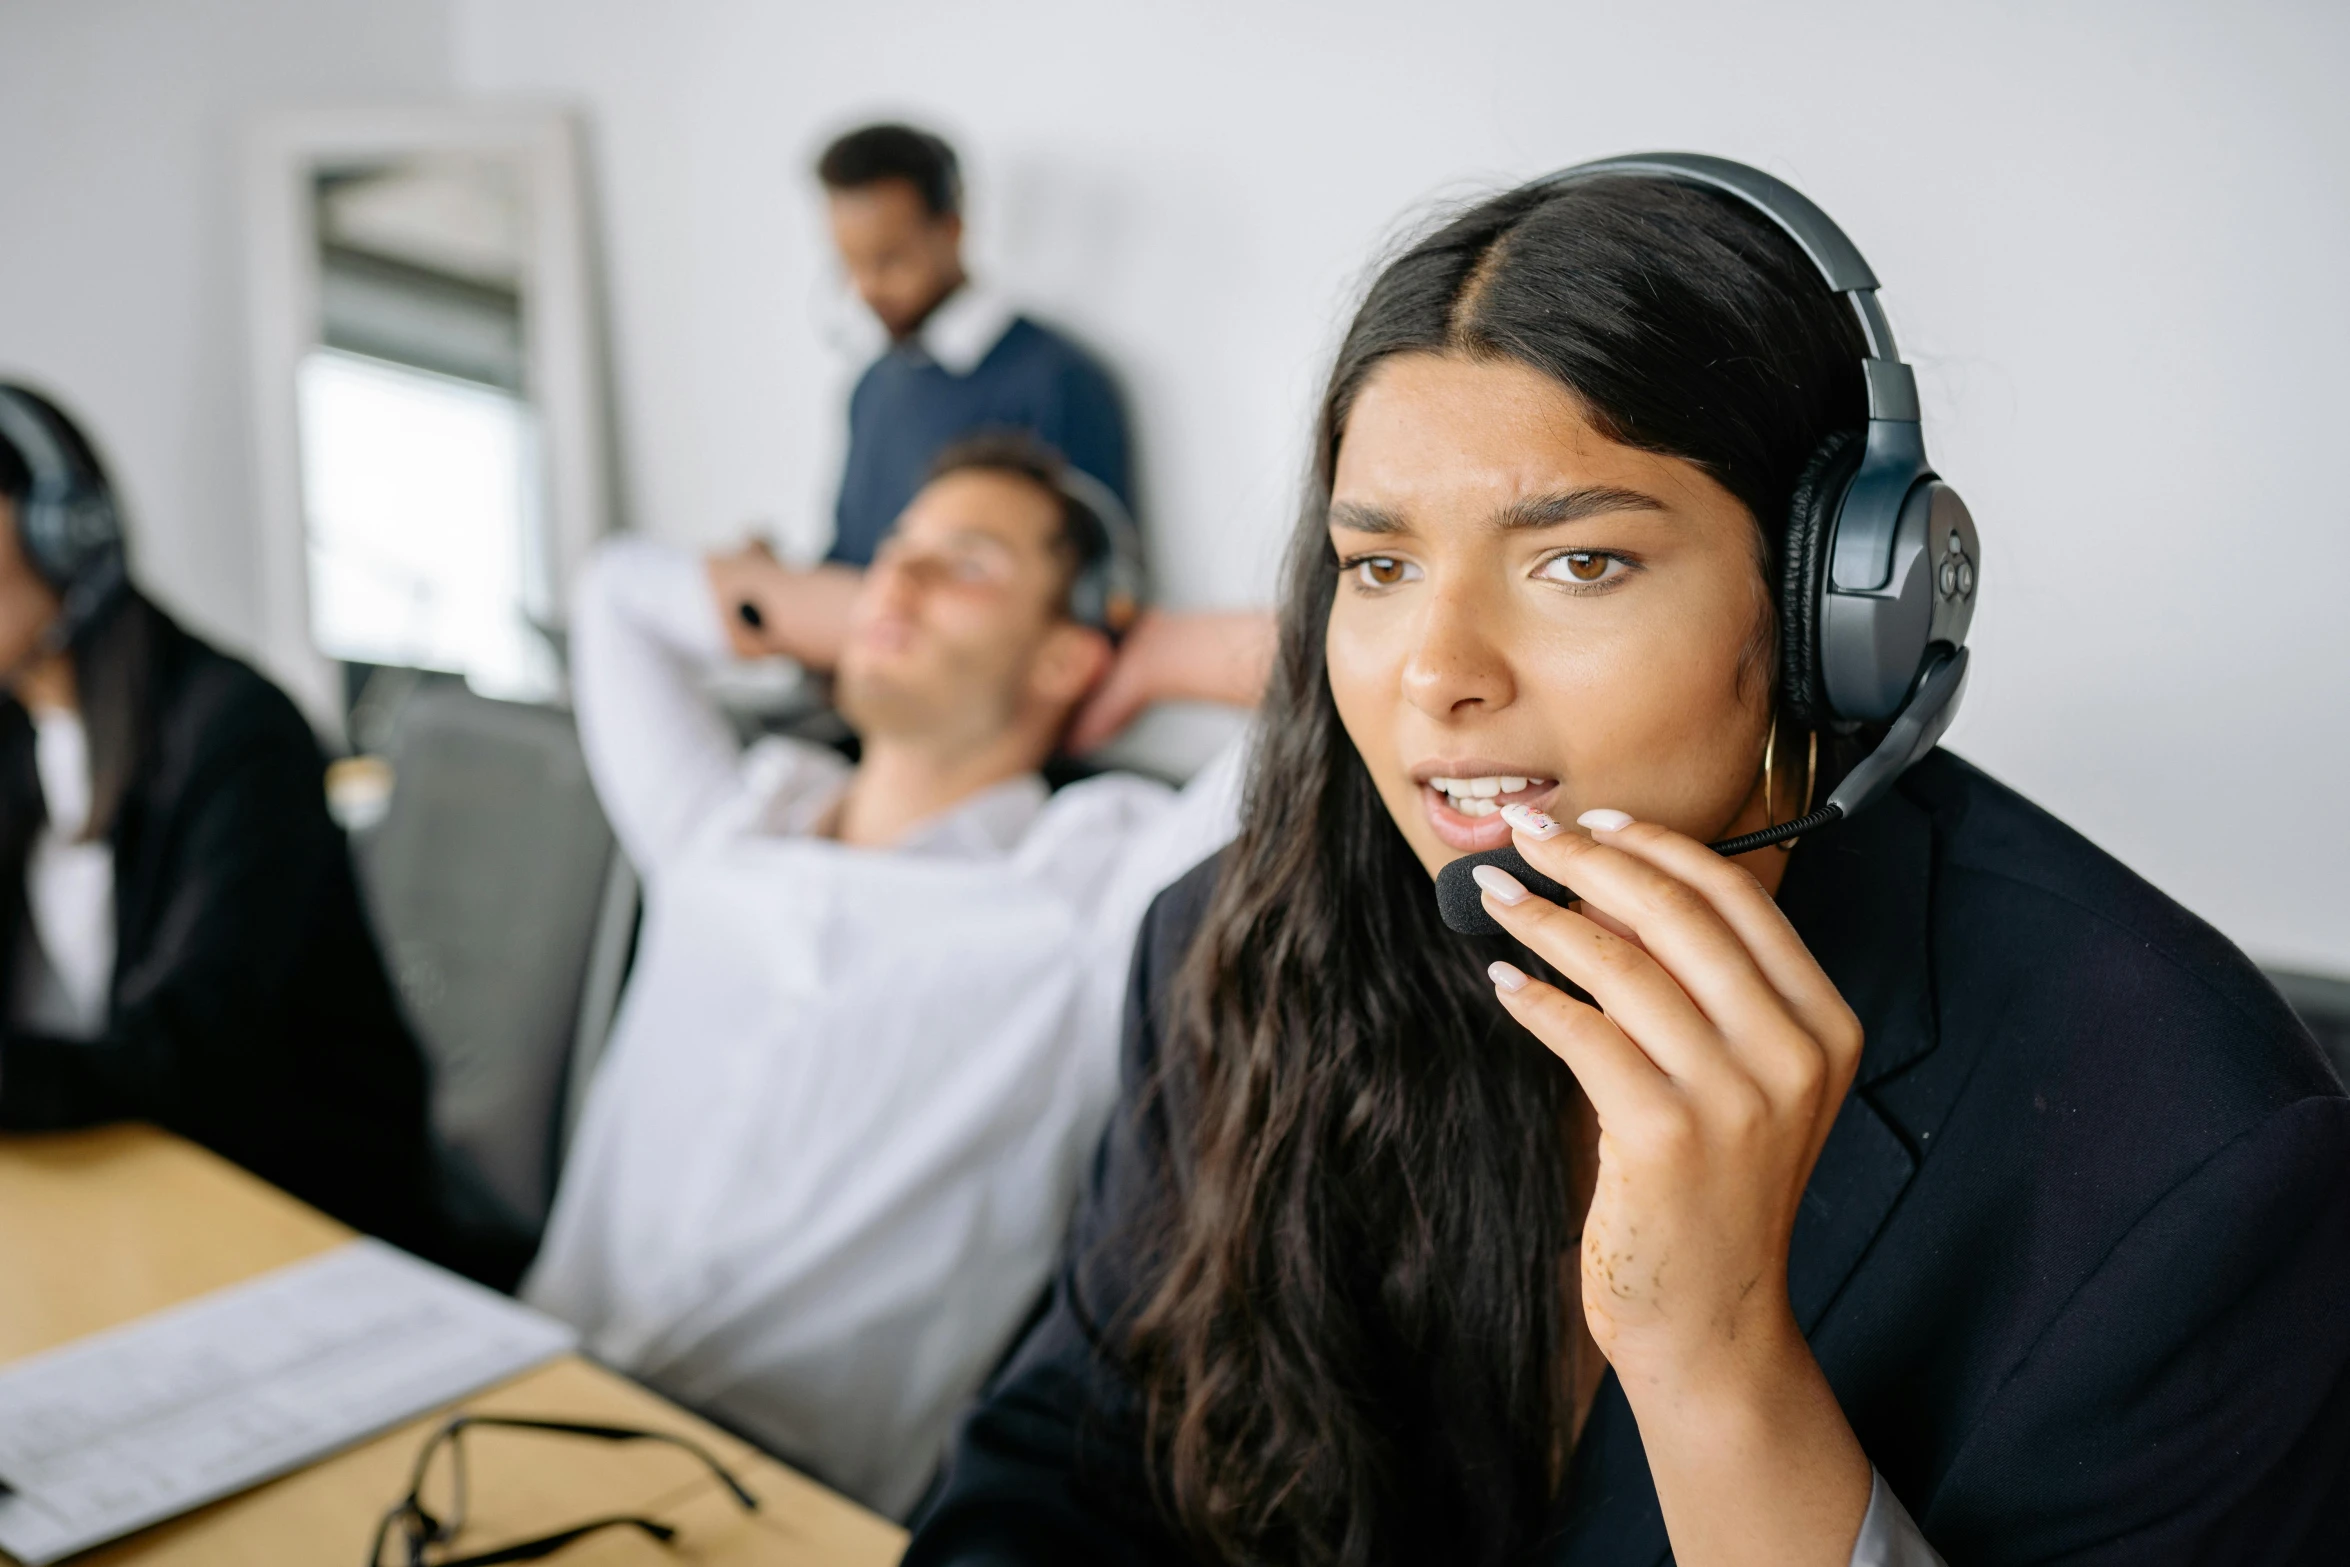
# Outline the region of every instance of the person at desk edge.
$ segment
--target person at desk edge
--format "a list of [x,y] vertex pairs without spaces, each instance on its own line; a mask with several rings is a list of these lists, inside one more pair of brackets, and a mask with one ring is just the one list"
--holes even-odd
[[884,123],[852,131],[830,144],[818,164],[835,245],[853,288],[887,334],[890,346],[865,370],[850,399],[848,444],[828,561],[857,568],[870,564],[875,549],[926,479],[938,453],[966,435],[1019,430],[1054,448],[1069,466],[1103,483],[1132,511],[1128,428],[1117,388],[1103,367],[1068,338],[1014,310],[1009,301],[967,276],[962,257],[961,181],[957,157],[945,140],[912,127]]
[[10,694],[0,702],[0,1103],[0,1128],[32,1132],[138,1118],[178,1131],[352,1225],[449,1262],[428,1127],[426,1064],[403,1023],[362,912],[345,840],[325,811],[323,756],[307,723],[274,685],[182,629],[129,580],[111,486],[88,439],[51,401],[22,388],[0,384],[0,659]]
[[[2226,940],[2043,811],[1949,753],[1930,750],[1866,807],[1823,831],[1811,805],[1863,773],[1884,721],[1821,683],[1825,550],[1868,422],[1906,404],[1882,316],[1861,322],[1775,218],[1802,199],[1753,171],[1649,158],[1495,195],[1420,240],[1372,283],[1327,381],[1240,836],[1157,902],[1129,988],[1125,1082],[1046,1315],[967,1422],[907,1567],[1099,1562],[1807,1565],[2342,1563],[2350,1552],[2350,1098],[2281,998]],[[1429,881],[1462,855],[1505,849],[1573,894],[1557,904],[1487,861],[1465,905],[1503,933],[1462,936],[1441,921]],[[1921,694],[1960,656],[1912,628]],[[1792,852],[1728,840],[1804,822]],[[2219,801],[2185,832],[2227,832]]]

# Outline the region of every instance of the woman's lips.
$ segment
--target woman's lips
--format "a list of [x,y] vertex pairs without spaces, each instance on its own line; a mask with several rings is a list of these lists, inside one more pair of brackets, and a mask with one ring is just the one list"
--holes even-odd
[[[1503,846],[1511,840],[1512,828],[1499,814],[1469,816],[1453,808],[1447,795],[1430,784],[1419,786],[1424,809],[1434,832],[1446,845],[1465,853],[1476,853]],[[1492,797],[1496,806],[1513,803],[1524,803],[1541,808],[1558,789],[1558,783],[1539,779],[1524,789]]]

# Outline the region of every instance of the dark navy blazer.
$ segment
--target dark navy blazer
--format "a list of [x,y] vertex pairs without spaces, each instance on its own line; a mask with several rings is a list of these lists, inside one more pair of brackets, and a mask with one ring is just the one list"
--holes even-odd
[[[1779,902],[1867,1028],[1859,1074],[1806,1191],[1793,1241],[1789,1288],[1801,1323],[1867,1453],[1952,1567],[1981,1563],[2350,1562],[2350,1098],[2274,990],[2224,939],[2050,816],[1956,758],[1936,752],[1876,808],[1795,850]],[[1171,1128],[1138,1123],[1128,1104],[1112,1124],[1053,1304],[965,1427],[909,1564],[1185,1560],[1151,1503],[1136,1433],[1133,1389],[1094,1334],[1144,1287],[1134,1260],[1093,1244],[1168,1171]],[[1670,1554],[1635,1420],[1612,1373],[1602,1385],[1536,1562],[1648,1566]],[[1162,896],[1144,930],[1128,1017],[1128,1093],[1155,1052],[1153,1017],[1214,883],[1212,861]]]

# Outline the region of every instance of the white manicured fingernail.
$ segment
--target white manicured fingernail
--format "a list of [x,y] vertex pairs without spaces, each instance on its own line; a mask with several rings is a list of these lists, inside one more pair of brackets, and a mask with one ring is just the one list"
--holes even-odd
[[1584,812],[1577,819],[1577,824],[1593,831],[1617,831],[1632,825],[1634,818],[1629,814],[1620,810],[1601,808]]
[[1523,989],[1529,982],[1528,976],[1515,966],[1505,961],[1495,961],[1489,965],[1488,974],[1492,982],[1503,991],[1513,993]]
[[1501,807],[1499,814],[1517,831],[1537,841],[1546,841],[1564,831],[1564,827],[1536,808],[1520,803],[1511,803]]
[[1524,901],[1528,895],[1524,886],[1507,872],[1493,865],[1478,865],[1472,869],[1472,879],[1486,894],[1505,906],[1514,906]]

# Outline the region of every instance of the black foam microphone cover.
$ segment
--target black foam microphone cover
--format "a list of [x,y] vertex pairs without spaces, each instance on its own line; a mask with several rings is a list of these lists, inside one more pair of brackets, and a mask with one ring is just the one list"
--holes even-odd
[[1450,930],[1467,935],[1498,935],[1507,933],[1483,908],[1481,890],[1472,878],[1475,867],[1490,864],[1509,873],[1534,894],[1563,907],[1576,896],[1572,890],[1531,867],[1513,845],[1504,846],[1458,858],[1444,867],[1436,878],[1436,894],[1442,918]]

